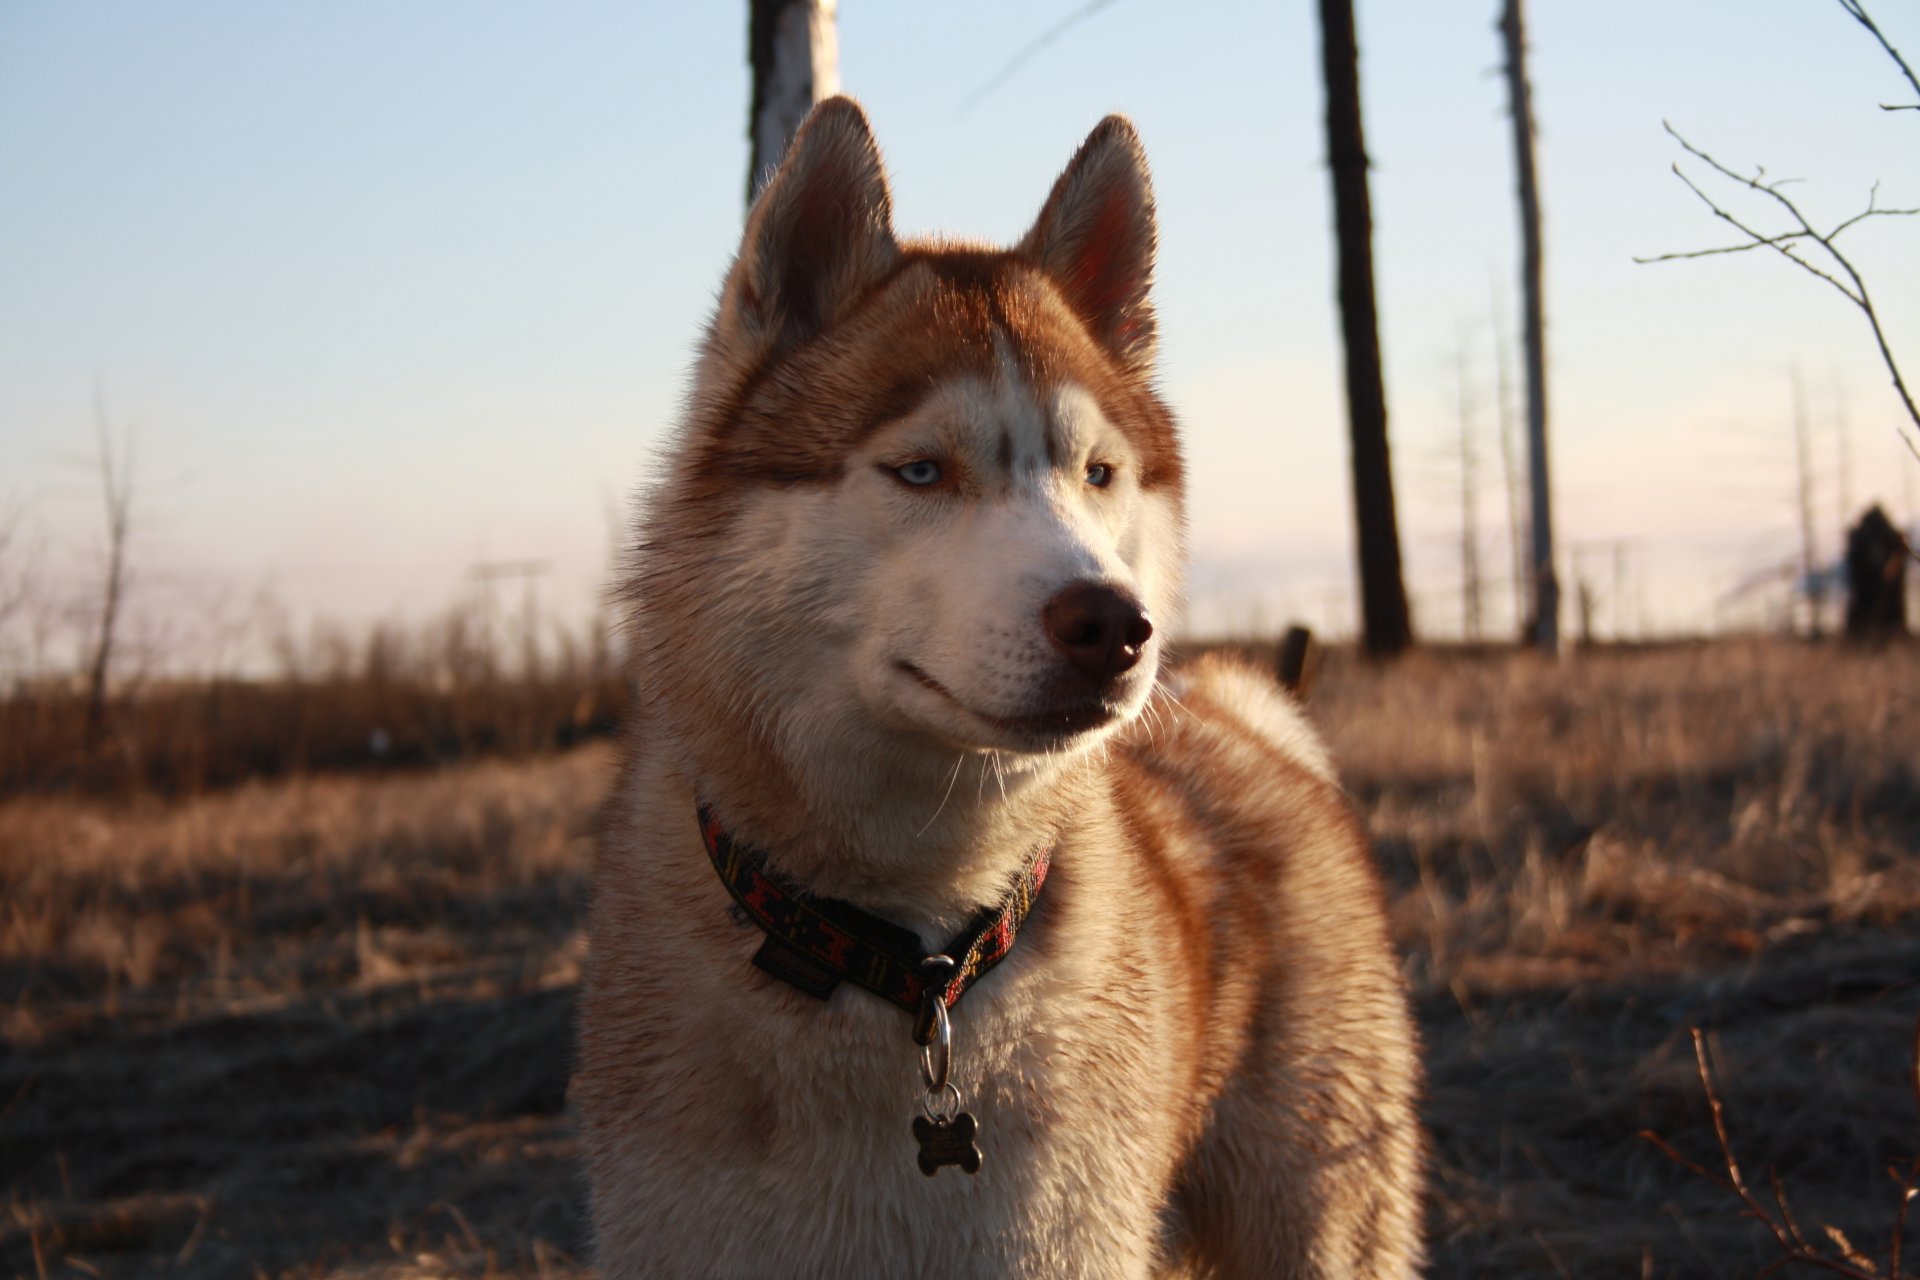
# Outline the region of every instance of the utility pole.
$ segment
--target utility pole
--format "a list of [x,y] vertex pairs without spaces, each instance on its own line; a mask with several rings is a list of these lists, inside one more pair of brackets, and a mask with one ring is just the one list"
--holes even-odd
[[750,209],[762,186],[775,170],[800,123],[815,104],[840,92],[837,41],[837,0],[749,0],[749,60],[753,80],[748,129],[751,150],[747,186],[747,204]]
[[1504,42],[1515,153],[1522,238],[1523,325],[1528,406],[1529,471],[1531,492],[1531,572],[1533,588],[1533,640],[1543,652],[1552,656],[1559,652],[1559,586],[1555,576],[1550,482],[1547,446],[1547,398],[1543,288],[1543,253],[1530,86],[1526,69],[1523,0],[1506,0],[1499,28]]
[[538,614],[537,581],[551,570],[548,560],[526,560],[481,562],[470,567],[470,577],[481,585],[485,612],[486,642],[491,653],[494,626],[492,585],[497,582],[517,580],[523,585],[519,626],[523,678],[531,681],[539,675]]
[[1353,0],[1320,0],[1328,162],[1332,181],[1338,267],[1338,296],[1344,343],[1353,491],[1364,650],[1373,659],[1389,658],[1404,652],[1412,643],[1411,622],[1404,584],[1387,433],[1387,414],[1378,331],[1371,239],[1372,224],[1359,90],[1358,55]]
[[[1572,542],[1568,548],[1580,613],[1581,644],[1592,644],[1594,627],[1603,598],[1611,603],[1611,641],[1617,644],[1625,640],[1628,628],[1628,553],[1638,545],[1638,539],[1613,538]],[[1591,567],[1592,557],[1610,557],[1610,596],[1602,597],[1595,586],[1599,573]],[[1645,632],[1644,607],[1635,629],[1640,636]]]

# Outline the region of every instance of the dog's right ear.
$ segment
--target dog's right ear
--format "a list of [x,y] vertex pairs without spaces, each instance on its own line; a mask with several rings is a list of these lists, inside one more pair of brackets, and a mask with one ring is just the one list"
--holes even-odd
[[891,229],[891,201],[881,158],[865,113],[852,99],[838,95],[817,104],[802,123],[779,167],[750,210],[740,252],[723,295],[722,313],[733,318],[737,333],[761,353],[790,349],[825,331],[897,259],[899,250]]

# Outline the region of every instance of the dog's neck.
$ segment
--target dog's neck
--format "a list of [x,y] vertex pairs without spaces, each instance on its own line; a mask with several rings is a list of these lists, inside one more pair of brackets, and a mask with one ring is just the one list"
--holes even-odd
[[743,751],[738,737],[710,738],[696,729],[681,734],[684,776],[701,802],[711,806],[735,836],[766,852],[769,867],[809,894],[840,899],[916,931],[928,946],[936,945],[981,907],[999,901],[1039,848],[1055,841],[1094,779],[1087,758],[1011,764],[980,752],[953,753],[942,760],[922,750],[875,750],[870,742],[817,751],[801,761],[785,760],[762,738]]

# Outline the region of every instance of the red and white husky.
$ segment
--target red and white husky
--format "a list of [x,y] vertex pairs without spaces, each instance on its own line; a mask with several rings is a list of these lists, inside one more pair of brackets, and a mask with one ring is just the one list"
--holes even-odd
[[1093,131],[1013,249],[895,238],[881,158],[861,109],[840,98],[815,109],[753,211],[702,351],[684,427],[642,514],[628,581],[641,697],[594,869],[591,950],[574,1095],[584,1125],[599,1263],[608,1277],[1339,1277],[1411,1275],[1421,1261],[1417,1051],[1366,841],[1317,739],[1267,676],[1215,662],[1162,671],[1163,631],[1181,592],[1183,464],[1171,414],[1153,389],[1155,219],[1145,155],[1129,122],[1111,116]]

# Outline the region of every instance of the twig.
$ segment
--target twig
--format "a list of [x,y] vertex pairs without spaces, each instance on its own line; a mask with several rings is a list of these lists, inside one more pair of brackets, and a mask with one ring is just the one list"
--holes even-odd
[[1697,1069],[1708,1104],[1715,1134],[1727,1172],[1727,1183],[1745,1206],[1746,1213],[1761,1222],[1773,1236],[1783,1252],[1794,1252],[1794,1242],[1783,1226],[1772,1217],[1748,1189],[1734,1154],[1725,1121],[1723,1105],[1715,1087],[1709,1065],[1705,1037],[1698,1027],[1691,1029],[1696,1058]]
[[[1920,410],[1892,352],[1864,278],[1835,243],[1838,236],[1869,217],[1920,215],[1920,209],[1882,209],[1877,206],[1878,183],[1871,190],[1867,208],[1822,234],[1781,189],[1787,180],[1767,181],[1764,169],[1751,176],[1736,172],[1687,139],[1667,121],[1662,125],[1684,150],[1724,178],[1772,200],[1788,215],[1796,229],[1771,236],[1747,224],[1724,208],[1676,163],[1672,170],[1715,216],[1745,235],[1747,243],[1710,249],[1634,259],[1646,263],[1740,252],[1763,248],[1773,250],[1801,269],[1829,284],[1864,314],[1897,393],[1915,429],[1920,431]],[[1830,268],[1824,268],[1795,250],[1811,245],[1830,260]],[[1903,431],[1899,438],[1920,462],[1920,444]],[[1839,0],[1843,5],[1857,4],[1859,0]]]
[[1911,1060],[1913,1065],[1911,1081],[1914,1090],[1916,1105],[1920,1107],[1920,1018],[1916,1018]]
[[[1915,91],[1916,95],[1920,95],[1920,79],[1903,57],[1891,44],[1885,35],[1867,13],[1862,0],[1837,0],[1841,7],[1873,36],[1892,59]],[[1913,104],[1881,104],[1883,110],[1920,110],[1920,101]]]
[[[1782,1255],[1756,1273],[1759,1280],[1793,1266],[1807,1266],[1856,1280],[1904,1280],[1901,1269],[1902,1243],[1909,1206],[1920,1178],[1920,1159],[1916,1159],[1904,1177],[1889,1170],[1902,1192],[1891,1240],[1888,1271],[1883,1275],[1832,1226],[1823,1228],[1843,1252],[1843,1259],[1823,1255],[1806,1237],[1790,1208],[1783,1184],[1776,1170],[1768,1169],[1768,1178],[1778,1213],[1777,1217],[1749,1190],[1733,1150],[1722,1103],[1710,1068],[1705,1037],[1698,1027],[1691,1028],[1699,1081],[1706,1099],[1725,1172],[1724,1177],[1685,1157],[1651,1130],[1638,1135],[1662,1152],[1667,1158],[1696,1177],[1733,1193],[1743,1205],[1741,1216],[1755,1219],[1769,1232]],[[1920,1028],[1916,1031],[1916,1055],[1920,1055]],[[1920,1079],[1920,1056],[1916,1056],[1915,1075]]]
[[1021,49],[991,77],[965,99],[956,114],[964,115],[992,92],[1010,79],[1029,60],[1072,28],[1112,4],[1116,0],[1090,0],[1086,4],[1066,16]]
[[1901,1193],[1890,1253],[1890,1274],[1896,1280],[1901,1276],[1901,1265],[1903,1242],[1909,1208],[1915,1195],[1916,1180],[1920,1180],[1920,1158],[1911,1163],[1905,1177],[1896,1175],[1890,1167],[1889,1173],[1901,1188]]

